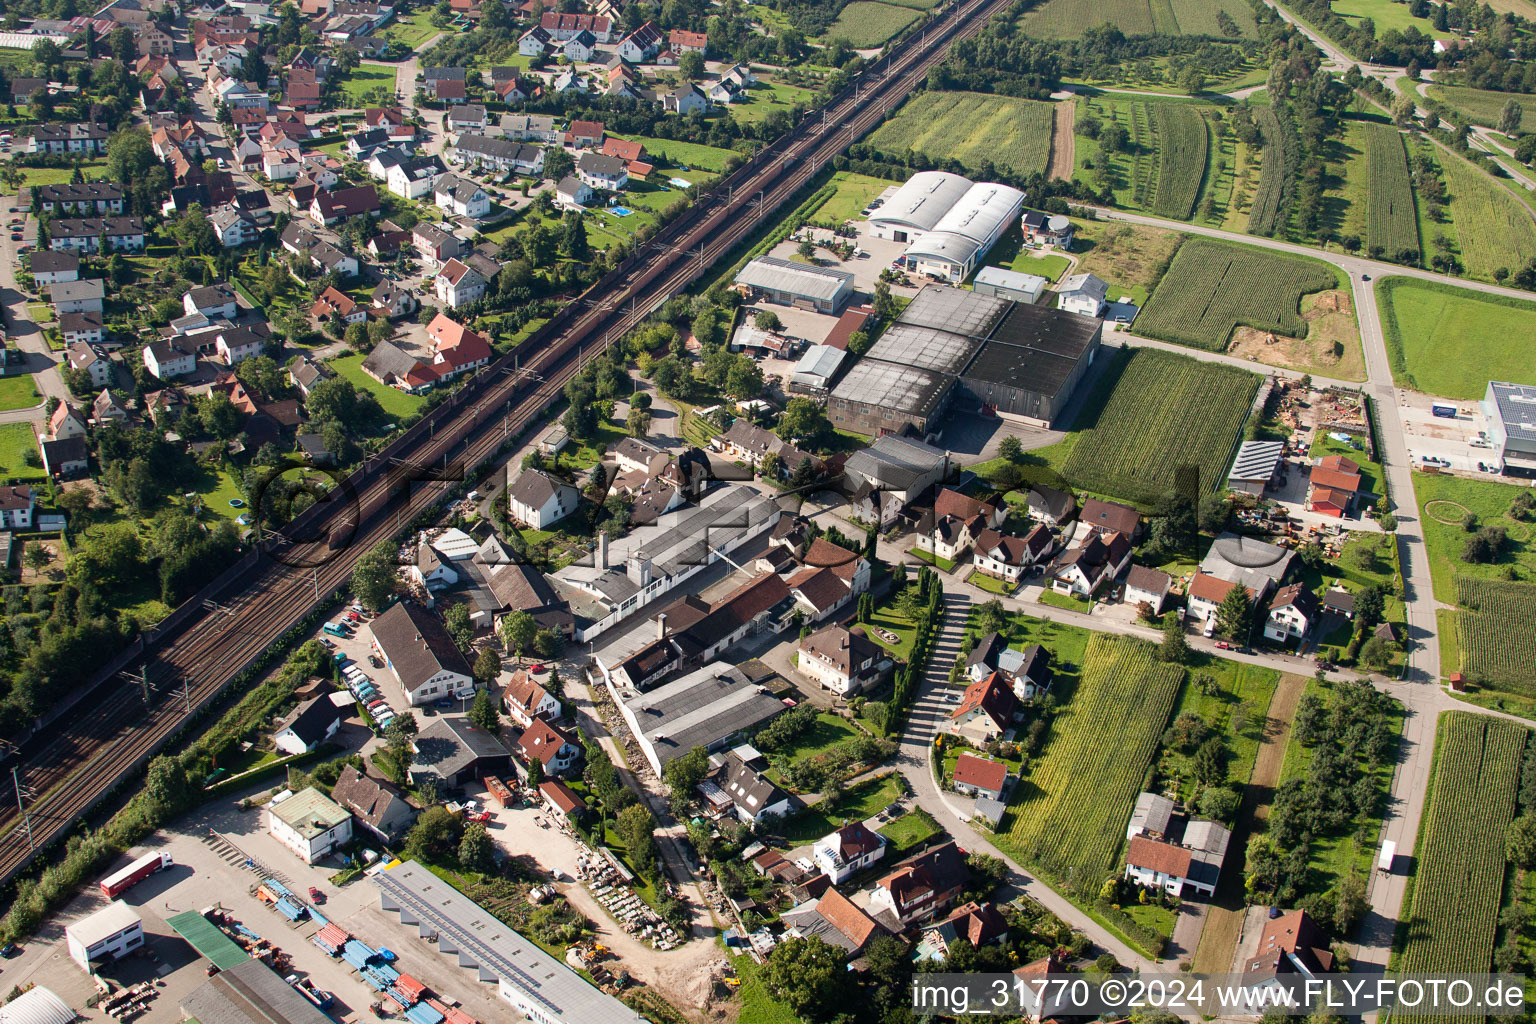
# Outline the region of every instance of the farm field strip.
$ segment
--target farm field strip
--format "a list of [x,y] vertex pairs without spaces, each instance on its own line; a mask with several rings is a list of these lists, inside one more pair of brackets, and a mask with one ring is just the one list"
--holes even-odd
[[1502,185],[1458,157],[1442,156],[1440,163],[1451,201],[1447,207],[1456,226],[1461,258],[1469,275],[1486,280],[1495,280],[1495,271],[1502,268],[1512,272],[1522,266],[1536,250],[1536,222],[1519,200]]
[[1465,115],[1471,123],[1490,128],[1497,128],[1505,105],[1512,99],[1522,108],[1520,131],[1527,133],[1536,131],[1536,94],[1505,92],[1436,84],[1430,84],[1425,91],[1429,98],[1441,101],[1455,108]]
[[1301,316],[1300,301],[1303,295],[1336,287],[1339,281],[1331,266],[1307,259],[1199,237],[1188,240],[1176,255],[1164,279],[1135,323],[1139,334],[1213,351],[1225,350],[1236,326],[1244,325],[1293,337],[1305,337],[1308,326]]
[[1264,157],[1259,184],[1252,200],[1247,231],[1252,234],[1273,235],[1277,227],[1283,187],[1283,160],[1279,152],[1280,124],[1272,108],[1260,107],[1255,110],[1255,119],[1264,137]]
[[1174,487],[1182,466],[1195,468],[1201,491],[1208,491],[1221,481],[1259,383],[1259,376],[1234,367],[1212,364],[1161,350],[1142,348],[1132,351],[1113,392],[1091,427],[1081,435],[1062,473],[1081,488],[1149,504]]
[[1462,608],[1457,612],[1461,671],[1475,679],[1485,679],[1494,689],[1536,697],[1536,681],[1531,674],[1531,666],[1536,663],[1536,584],[1511,581],[1457,577],[1456,582],[1457,599]]
[[1367,244],[1372,247],[1380,246],[1385,253],[1393,257],[1407,251],[1413,252],[1416,258],[1421,249],[1410,175],[1400,133],[1393,127],[1374,123],[1368,126],[1367,151],[1370,184],[1368,201]]
[[871,147],[894,156],[912,151],[935,158],[952,157],[968,168],[980,168],[985,161],[1021,174],[1044,173],[1049,162],[1056,104],[986,94],[959,92],[926,92],[916,95],[867,139]]
[[858,49],[879,47],[904,30],[921,16],[921,12],[909,6],[863,0],[855,0],[843,8],[835,22],[827,30],[825,39],[841,39]]
[[1199,111],[1187,105],[1170,103],[1158,106],[1156,115],[1161,140],[1157,186],[1153,208],[1154,215],[1185,221],[1191,216],[1205,176],[1209,147],[1209,131],[1206,121]]
[[1524,380],[1532,361],[1527,341],[1536,331],[1536,302],[1472,291],[1446,283],[1389,276],[1376,283],[1376,294],[1394,379],[1402,385],[1434,395],[1465,400],[1481,400],[1489,380]]
[[1415,881],[1410,910],[1398,927],[1399,969],[1408,972],[1484,972],[1490,970],[1505,871],[1505,831],[1514,817],[1521,759],[1530,732],[1526,728],[1504,721],[1453,710],[1442,717],[1437,730],[1434,778],[1417,845]]
[[1030,37],[1054,40],[1078,39],[1091,27],[1109,23],[1128,36],[1162,35],[1167,36],[1192,35],[1223,39],[1232,39],[1222,28],[1217,14],[1225,12],[1237,28],[1240,38],[1254,38],[1257,30],[1253,10],[1237,0],[1050,0],[1024,16],[1021,26]]
[[1054,721],[1045,750],[1010,803],[1008,827],[998,835],[999,843],[1053,878],[1082,891],[1095,891],[1106,875],[1115,873],[1126,825],[1176,699],[1184,674],[1182,667],[1156,662],[1151,645],[1095,633],[1087,645],[1080,682],[1072,699]]

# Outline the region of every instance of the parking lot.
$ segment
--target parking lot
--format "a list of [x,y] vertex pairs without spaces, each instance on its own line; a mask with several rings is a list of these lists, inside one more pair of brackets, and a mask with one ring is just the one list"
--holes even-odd
[[[1502,470],[1483,436],[1488,424],[1477,401],[1437,399],[1399,389],[1398,394],[1399,410],[1410,458],[1414,466],[1429,465],[1458,471],[1496,475]],[[1436,416],[1433,411],[1435,406],[1454,406],[1458,412],[1455,418]]]

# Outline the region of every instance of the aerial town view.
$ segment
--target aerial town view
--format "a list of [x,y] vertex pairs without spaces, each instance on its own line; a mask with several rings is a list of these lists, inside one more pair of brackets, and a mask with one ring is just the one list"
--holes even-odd
[[1536,957],[1536,0],[110,0],[0,0],[0,869],[0,1024],[363,1024],[884,1024],[988,1016],[1015,1024],[1531,1020]]

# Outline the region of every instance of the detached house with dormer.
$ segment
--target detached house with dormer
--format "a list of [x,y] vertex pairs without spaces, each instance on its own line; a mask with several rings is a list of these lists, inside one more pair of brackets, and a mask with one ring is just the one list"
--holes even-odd
[[854,874],[871,866],[884,857],[887,842],[884,836],[871,830],[861,821],[853,821],[817,841],[813,850],[813,861],[836,886]]

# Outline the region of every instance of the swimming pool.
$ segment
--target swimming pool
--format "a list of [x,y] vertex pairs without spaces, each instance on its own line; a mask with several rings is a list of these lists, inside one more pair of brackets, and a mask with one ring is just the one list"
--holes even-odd
[[609,207],[609,212],[619,217],[626,217],[632,215],[633,211],[625,207],[619,206]]

